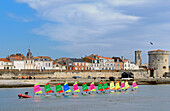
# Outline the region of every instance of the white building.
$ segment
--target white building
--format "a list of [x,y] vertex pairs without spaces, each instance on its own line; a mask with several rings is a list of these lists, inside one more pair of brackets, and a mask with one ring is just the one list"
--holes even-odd
[[19,70],[24,69],[24,60],[13,60],[13,65],[14,69],[18,69]]
[[35,63],[33,59],[26,58],[25,60],[24,58],[24,69],[35,69]]
[[37,57],[33,57],[33,58],[35,62],[35,69],[44,70],[54,69],[53,68],[53,62],[50,57],[44,56],[39,56]]
[[13,65],[12,62],[5,58],[0,58],[0,69],[13,69]]

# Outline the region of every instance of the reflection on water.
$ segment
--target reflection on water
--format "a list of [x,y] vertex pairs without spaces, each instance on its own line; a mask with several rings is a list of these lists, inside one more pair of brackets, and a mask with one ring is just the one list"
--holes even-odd
[[44,96],[44,95],[39,97],[35,96],[33,98],[23,99],[18,99],[17,95],[23,92],[27,91],[31,92],[28,94],[33,95],[33,88],[4,89],[0,89],[0,102],[1,108],[0,106],[0,111],[48,111],[46,110],[55,111],[107,111],[124,111],[122,110],[131,111],[167,111],[168,108],[169,110],[170,98],[169,100],[170,96],[169,94],[170,90],[170,85],[160,86],[155,86],[149,85],[151,86],[139,86],[141,87],[137,90],[133,91],[130,90],[122,92],[116,92],[105,94],[99,94],[95,93],[86,95],[87,96],[80,94],[80,93],[76,95],[59,96],[54,96],[54,93],[50,96]]

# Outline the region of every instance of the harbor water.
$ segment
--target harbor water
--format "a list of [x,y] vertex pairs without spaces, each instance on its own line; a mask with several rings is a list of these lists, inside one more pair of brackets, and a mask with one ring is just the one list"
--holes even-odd
[[[106,94],[99,94],[81,95],[77,95],[65,96],[57,97],[53,95],[49,97],[41,96],[43,97],[37,97],[26,99],[18,99],[18,94],[23,93],[27,91],[29,92],[29,95],[33,95],[33,88],[4,88],[0,89],[0,111],[169,111],[170,105],[170,85],[141,85],[138,87],[140,88],[135,91],[118,92]],[[51,88],[55,91],[55,86]],[[42,88],[42,89],[44,93],[44,88]],[[80,85],[79,87],[81,89],[82,89]]]

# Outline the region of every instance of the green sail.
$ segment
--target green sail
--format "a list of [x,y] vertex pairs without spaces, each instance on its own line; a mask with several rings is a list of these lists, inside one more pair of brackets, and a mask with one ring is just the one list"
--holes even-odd
[[89,91],[87,86],[86,82],[85,82],[82,87],[83,87],[83,91]]
[[62,87],[60,83],[59,82],[56,86],[56,92],[59,93],[63,93]]
[[48,93],[52,93],[53,92],[50,87],[49,83],[48,82],[45,86],[45,92]]
[[103,88],[102,83],[101,81],[98,85],[98,91],[104,91]]
[[106,82],[104,84],[104,88],[105,90],[109,90],[109,88]]

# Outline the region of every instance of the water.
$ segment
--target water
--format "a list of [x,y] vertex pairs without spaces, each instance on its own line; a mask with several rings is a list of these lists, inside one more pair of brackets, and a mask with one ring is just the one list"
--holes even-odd
[[[33,88],[14,88],[0,89],[0,111],[53,111],[168,111],[170,106],[170,85],[149,85],[145,86],[140,85],[138,90],[134,92],[130,91],[126,92],[115,93],[109,94],[99,94],[83,96],[83,95],[74,96],[66,97],[56,97],[56,96],[36,98],[22,99],[18,99],[17,95],[20,93],[25,93],[23,92],[29,91],[30,96],[31,95],[33,94]],[[56,87],[52,87],[53,90]],[[43,87],[42,90],[44,91]]]

